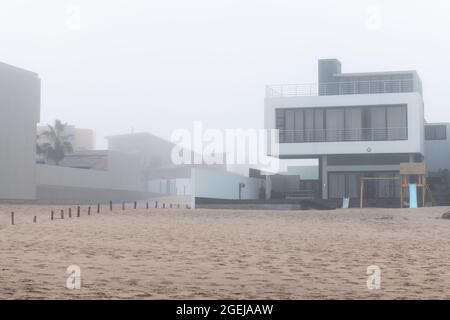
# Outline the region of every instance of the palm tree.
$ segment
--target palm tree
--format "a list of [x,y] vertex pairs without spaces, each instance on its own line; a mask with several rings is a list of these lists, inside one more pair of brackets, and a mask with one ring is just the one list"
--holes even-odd
[[71,143],[69,140],[74,136],[65,133],[67,127],[67,123],[63,123],[59,120],[55,120],[54,126],[48,125],[48,129],[42,133],[38,135],[38,139],[42,138],[46,141],[42,143],[37,142],[36,150],[38,154],[44,155],[46,160],[52,160],[58,166],[62,160],[64,160],[66,154],[73,152],[73,148]]

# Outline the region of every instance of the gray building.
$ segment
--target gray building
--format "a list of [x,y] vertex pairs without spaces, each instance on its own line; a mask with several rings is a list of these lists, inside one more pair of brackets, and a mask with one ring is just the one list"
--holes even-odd
[[427,123],[425,126],[425,158],[428,172],[431,174],[437,173],[441,170],[450,170],[450,138],[448,135],[450,128],[450,123]]
[[40,79],[37,74],[32,72],[9,65],[0,62],[0,168],[0,200],[36,200],[36,126],[40,119]]

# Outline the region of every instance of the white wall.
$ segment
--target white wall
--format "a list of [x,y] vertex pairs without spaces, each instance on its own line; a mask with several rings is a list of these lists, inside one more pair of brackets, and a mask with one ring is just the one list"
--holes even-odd
[[79,204],[88,203],[105,203],[111,201],[115,202],[130,201],[135,201],[147,198],[152,195],[138,187],[134,187],[127,178],[126,176],[121,177],[117,172],[81,169],[38,164],[36,167],[37,195],[37,200],[41,203]]
[[136,185],[130,184],[126,177],[121,177],[120,173],[107,171],[80,169],[48,165],[38,164],[36,172],[36,181],[38,185],[46,185],[66,187],[89,188],[134,191],[143,191],[143,189]]
[[200,169],[192,169],[192,191],[193,189],[192,197],[205,198],[235,200],[239,200],[239,184],[244,182],[245,186],[242,190],[241,196],[243,200],[255,199],[259,199],[260,188],[265,185],[264,180],[242,176],[241,175],[228,172]]
[[35,167],[36,155],[36,126],[39,121],[40,103],[40,80],[37,74],[4,64],[0,62],[0,200],[34,200],[36,197]]
[[112,189],[112,175],[106,171],[102,171],[72,168],[49,165],[38,164],[36,174],[37,185],[47,185],[65,187],[89,188]]
[[310,143],[285,143],[279,144],[280,148],[280,155],[285,156],[306,156],[321,155],[344,154],[367,154],[370,147],[371,153],[424,153],[424,119],[423,100],[421,95],[416,92],[410,93],[374,94],[352,95],[326,96],[306,96],[274,98],[266,98],[265,103],[265,129],[276,129],[275,118],[275,110],[278,108],[299,108],[322,107],[368,106],[395,104],[406,104],[408,115],[408,140],[400,141],[372,141],[350,142],[332,142]]
[[176,195],[187,196],[191,194],[191,178],[187,179],[156,179],[148,181],[148,192],[152,193],[156,193],[164,195]]

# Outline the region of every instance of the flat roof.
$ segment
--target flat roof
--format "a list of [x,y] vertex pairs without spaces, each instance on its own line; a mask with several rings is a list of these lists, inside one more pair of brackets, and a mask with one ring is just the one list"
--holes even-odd
[[37,77],[38,77],[38,73],[25,69],[18,67],[2,62],[0,62],[0,68],[12,71],[16,71],[33,75]]

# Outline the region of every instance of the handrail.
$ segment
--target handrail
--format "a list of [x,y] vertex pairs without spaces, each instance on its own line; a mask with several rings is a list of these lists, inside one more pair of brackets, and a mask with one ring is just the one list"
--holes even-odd
[[408,140],[408,127],[399,127],[397,128],[358,128],[336,129],[322,129],[300,130],[287,130],[279,129],[279,143],[303,143],[326,142],[340,142],[363,141],[383,141]]
[[350,81],[346,81],[323,83],[290,84],[274,85],[270,85],[266,87],[266,97],[279,97],[302,96],[317,96],[340,95],[369,94],[398,93],[411,92],[415,91],[413,79],[399,79],[397,80],[372,80]]

